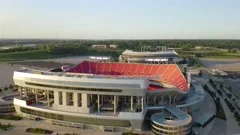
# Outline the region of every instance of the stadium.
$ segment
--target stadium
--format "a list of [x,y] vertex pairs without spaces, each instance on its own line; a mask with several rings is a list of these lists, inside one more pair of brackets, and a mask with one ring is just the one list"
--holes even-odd
[[[204,92],[195,87],[195,85],[190,86],[191,82],[191,77],[189,73],[182,73],[177,64],[150,64],[130,63],[102,62],[84,61],[73,67],[65,66],[58,70],[54,70],[46,71],[30,69],[25,68],[14,72],[13,78],[15,84],[20,92],[20,96],[14,99],[14,106],[17,113],[23,116],[34,119],[42,119],[53,124],[80,128],[84,129],[91,128],[104,131],[134,131],[139,132],[144,131],[146,121],[151,120],[151,128],[153,133],[158,134],[167,134],[176,133],[187,134],[191,133],[191,127],[192,119],[190,115],[192,111],[199,109],[204,98]],[[181,125],[183,120],[186,125]],[[160,119],[156,118],[163,117]]]
[[169,50],[155,51],[150,51],[138,52],[130,50],[126,50],[119,56],[119,60],[120,62],[135,63],[153,63],[157,64],[162,63],[179,63],[183,62],[183,59],[179,57],[177,53],[173,50]]

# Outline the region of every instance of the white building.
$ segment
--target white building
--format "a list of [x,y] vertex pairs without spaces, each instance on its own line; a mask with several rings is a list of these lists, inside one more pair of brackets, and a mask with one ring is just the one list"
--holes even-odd
[[177,53],[173,50],[169,50],[153,52],[148,51],[142,52],[137,52],[130,50],[125,50],[122,54],[121,56],[120,54],[119,60],[120,62],[137,63],[149,63],[147,62],[157,63],[161,62],[168,63],[177,63],[183,61],[183,59],[179,57]]
[[112,48],[117,48],[118,46],[113,44],[108,47]]
[[92,48],[97,48],[106,49],[107,47],[107,45],[92,45]]

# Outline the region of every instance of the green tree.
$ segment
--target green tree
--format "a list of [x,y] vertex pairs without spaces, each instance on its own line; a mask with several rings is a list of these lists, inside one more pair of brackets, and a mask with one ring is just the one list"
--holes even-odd
[[7,91],[8,89],[8,87],[5,87],[4,90]]
[[39,44],[38,46],[39,50],[46,50],[46,45],[44,44]]
[[48,52],[52,53],[54,49],[54,45],[49,43],[49,44],[46,45],[46,48]]
[[11,83],[9,86],[10,89],[13,89],[13,85]]

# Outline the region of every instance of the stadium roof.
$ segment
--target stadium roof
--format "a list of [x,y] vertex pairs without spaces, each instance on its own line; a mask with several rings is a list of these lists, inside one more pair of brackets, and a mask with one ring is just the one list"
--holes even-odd
[[179,55],[173,50],[160,51],[152,52],[148,51],[142,52],[137,52],[130,50],[126,50],[121,54],[125,55],[140,56],[146,56],[153,55],[151,56],[160,55],[167,55],[171,54],[172,55],[177,55],[175,56]]
[[106,62],[108,63],[83,61],[83,62],[79,64],[73,68],[68,71],[68,72],[73,73],[80,73],[97,75],[116,76],[138,77],[149,77],[150,80],[153,80],[172,85],[183,92],[189,91],[188,90],[188,85],[186,80],[184,76],[176,64],[159,64],[161,65],[155,64],[146,64],[126,63],[112,63]]

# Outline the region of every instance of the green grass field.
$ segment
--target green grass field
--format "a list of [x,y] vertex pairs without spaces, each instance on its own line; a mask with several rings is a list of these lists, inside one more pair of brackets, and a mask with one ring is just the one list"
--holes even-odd
[[37,59],[43,59],[52,58],[56,58],[57,56],[51,54],[44,50],[43,51],[41,50],[35,50],[33,51],[28,51],[20,52],[4,53],[0,53],[0,61],[15,61],[24,60],[28,59],[26,60]]

